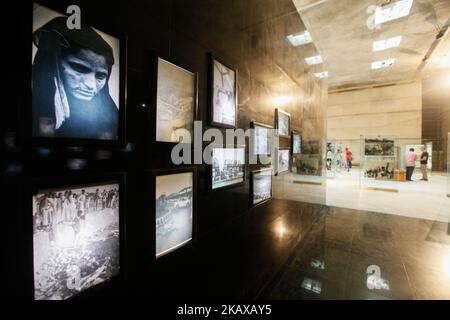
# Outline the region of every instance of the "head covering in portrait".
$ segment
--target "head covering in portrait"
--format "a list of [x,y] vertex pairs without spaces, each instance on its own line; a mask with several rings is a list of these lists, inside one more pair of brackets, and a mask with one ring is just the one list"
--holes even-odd
[[102,37],[99,33],[89,26],[83,26],[79,29],[69,30],[66,25],[66,17],[56,17],[33,32],[33,43],[37,49],[33,64],[33,106],[33,135],[39,137],[46,136],[68,138],[113,140],[117,139],[118,133],[118,109],[110,94],[108,85],[112,68],[115,62],[113,49]]

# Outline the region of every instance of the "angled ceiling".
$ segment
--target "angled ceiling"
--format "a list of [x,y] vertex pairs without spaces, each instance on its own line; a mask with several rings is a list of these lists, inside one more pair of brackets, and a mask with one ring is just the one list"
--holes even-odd
[[[373,13],[370,6],[394,3],[394,0],[292,0],[298,11],[306,27],[310,32],[317,48],[324,60],[324,64],[316,67],[318,71],[323,70],[329,71],[329,90],[337,90],[362,86],[375,85],[412,80],[423,75],[444,68],[450,68],[450,34],[445,31],[450,21],[450,0],[414,0],[409,16],[381,24],[378,28],[369,28],[368,21]],[[381,40],[402,35],[401,46],[377,52],[372,51],[374,41]],[[396,63],[391,67],[377,70],[371,70],[371,62],[394,58]],[[438,34],[441,39],[436,41]]]

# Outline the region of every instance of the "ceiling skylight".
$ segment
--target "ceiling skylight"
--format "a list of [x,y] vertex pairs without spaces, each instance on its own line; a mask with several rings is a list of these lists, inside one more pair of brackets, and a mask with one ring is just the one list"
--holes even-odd
[[388,5],[382,6],[377,8],[375,12],[375,24],[378,25],[390,21],[404,17],[409,15],[413,2],[413,0],[400,0]]
[[291,44],[295,47],[302,45],[308,44],[312,42],[313,41],[309,31],[306,30],[302,33],[288,35],[287,38]]
[[389,38],[385,40],[375,41],[373,43],[373,51],[375,52],[385,50],[392,48],[397,47],[400,45],[402,38],[402,36],[399,36],[395,37]]
[[372,63],[372,70],[374,70],[378,69],[391,67],[395,62],[395,59],[386,59],[388,60],[377,61]]
[[328,71],[326,71],[322,72],[314,73],[314,76],[319,79],[327,78],[328,76]]
[[315,56],[313,56],[311,57],[305,58],[306,63],[309,65],[314,65],[323,63],[323,60],[321,56],[319,55]]

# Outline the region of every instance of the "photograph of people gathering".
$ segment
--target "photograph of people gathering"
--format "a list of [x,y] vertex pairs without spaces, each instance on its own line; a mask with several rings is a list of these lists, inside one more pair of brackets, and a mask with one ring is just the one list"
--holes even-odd
[[119,267],[119,188],[118,184],[109,184],[74,189],[68,188],[56,190],[42,190],[33,196],[33,214],[34,230],[33,234],[34,252],[35,299],[49,299],[54,300],[66,299],[74,294],[79,292],[118,273]]

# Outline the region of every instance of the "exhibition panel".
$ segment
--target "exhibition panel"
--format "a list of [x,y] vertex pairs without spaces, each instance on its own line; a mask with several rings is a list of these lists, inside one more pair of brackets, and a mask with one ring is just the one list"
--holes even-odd
[[360,182],[361,186],[379,190],[394,191],[398,191],[399,171],[398,159],[400,152],[397,138],[392,136],[375,136],[371,137],[365,136],[361,136],[361,163]]

